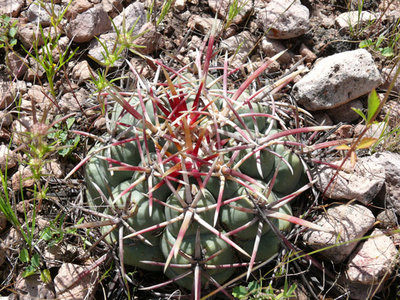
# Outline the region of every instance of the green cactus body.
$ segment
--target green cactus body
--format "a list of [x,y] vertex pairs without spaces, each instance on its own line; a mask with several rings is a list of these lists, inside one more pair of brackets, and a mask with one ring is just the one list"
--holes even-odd
[[[216,236],[217,235],[206,233],[208,234],[200,234],[201,253],[201,257],[195,258],[200,264],[212,265],[229,264],[236,262],[236,257],[232,248],[221,239]],[[176,241],[175,237],[168,229],[164,231],[161,241],[161,250],[165,257],[167,257]],[[180,250],[188,255],[194,257],[195,255],[196,235],[190,235],[184,237]],[[218,278],[218,282],[222,283],[231,277],[235,269],[230,268],[228,269],[211,269],[206,272],[211,276]],[[191,275],[185,280],[180,280],[176,283],[190,290],[193,282],[193,276]],[[175,258],[172,258],[171,263],[178,264],[187,264],[194,263],[187,260],[183,255],[179,255]],[[171,278],[173,278],[177,275],[183,273],[188,270],[175,268],[170,268],[166,275]],[[218,252],[221,253],[209,260],[207,259]],[[203,286],[207,283],[203,280],[202,282]]]
[[[142,172],[135,172],[133,175],[132,182],[134,182],[140,178],[144,175],[146,175],[146,179],[140,183],[135,187],[136,190],[143,193],[148,193],[148,181],[150,176],[152,183],[153,188],[163,180],[160,177],[153,174],[146,174]],[[165,201],[170,195],[171,191],[167,184],[165,183],[153,191],[153,197],[161,201]],[[170,162],[164,165],[164,171],[168,171],[167,170],[174,165]],[[150,154],[152,161],[156,161],[156,156],[155,152]],[[174,182],[170,183],[175,187],[178,185]],[[142,166],[144,165],[141,161],[138,165]]]
[[[228,206],[224,206],[221,212],[221,222],[224,227],[229,231],[235,230],[237,228],[244,225],[249,222],[256,218],[257,218],[257,221],[249,227],[241,231],[237,232],[234,236],[237,238],[245,240],[254,239],[257,233],[257,229],[259,220],[257,216],[257,212],[253,201],[257,202],[257,201],[261,200],[259,196],[249,191],[244,187],[240,187],[238,191],[238,195],[243,197],[243,198],[232,203]],[[277,200],[276,196],[271,192],[268,198],[268,204]],[[250,185],[259,192],[263,194],[267,193],[267,185],[262,191],[258,186]],[[264,234],[270,230],[270,228],[268,225],[264,224],[262,232]],[[252,209],[254,213],[247,212],[239,210],[242,208]],[[277,226],[278,220],[272,220]]]
[[[146,195],[136,190],[132,190],[118,199],[114,205],[115,209],[125,212],[129,217],[126,221],[136,231],[147,228],[153,225],[159,224],[165,220],[164,207],[159,203],[154,201],[151,213],[149,208],[150,202]],[[109,199],[111,203],[115,199],[130,186],[131,182],[129,181],[125,181],[113,189],[113,197]],[[145,238],[149,239],[151,243],[155,242],[154,232],[142,234]],[[109,207],[104,213],[111,213],[111,209]]]
[[[117,171],[111,172],[108,170],[110,166],[117,166],[114,164],[110,164],[105,160],[94,156],[87,164],[86,167],[85,177],[87,184],[87,195],[91,206],[100,206],[102,202],[100,195],[95,186],[96,185],[100,188],[105,197],[109,197],[112,189],[125,180],[132,178],[134,172],[130,171]],[[99,155],[107,157],[133,165],[137,165],[139,158],[136,144],[132,141],[127,143],[102,150]],[[98,149],[96,146],[94,150]]]
[[[117,104],[114,107],[111,118],[113,128],[116,128],[116,132],[119,133],[126,132],[125,137],[131,137],[135,135],[135,132],[131,130],[127,130],[131,125],[132,128],[139,127],[143,129],[142,120],[138,120],[124,109],[121,105]],[[150,98],[144,101],[146,112],[148,115],[150,121],[154,124],[155,118],[153,103]],[[143,114],[143,110],[141,106],[139,98],[133,96],[128,102],[134,109],[138,111],[139,114]]]
[[[239,184],[234,181],[229,179],[225,179],[224,189],[222,197],[222,201],[227,199],[232,198],[237,195],[237,191],[239,188]],[[213,176],[211,176],[208,181],[206,187],[208,191],[212,194],[215,199],[218,199],[221,184],[221,180],[217,177]]]
[[[259,245],[255,260],[258,261],[264,261],[270,258],[278,252],[280,248],[280,240],[273,231],[269,231],[261,236]],[[255,241],[253,239],[247,240],[238,241],[238,244],[248,253],[252,253],[254,246]],[[242,254],[241,255],[242,259],[247,259]]]
[[[239,96],[235,91],[223,89],[220,83],[207,73],[209,65],[202,71],[208,76],[205,85],[193,74],[183,70],[184,79],[179,76],[172,81],[164,71],[165,83],[149,83],[140,92],[145,107],[140,106],[139,93],[127,99],[115,92],[112,97],[116,101],[111,114],[111,132],[118,143],[130,138],[137,140],[100,151],[99,155],[133,166],[126,171],[109,171],[110,166],[114,167],[119,165],[95,156],[86,164],[87,198],[91,207],[111,216],[103,221],[123,219],[115,225],[116,229],[105,238],[111,245],[119,242],[120,226],[124,226],[123,233],[124,237],[142,229],[142,235],[124,239],[124,263],[151,271],[164,271],[167,277],[172,278],[191,271],[190,275],[177,281],[178,285],[188,289],[193,288],[194,270],[201,270],[221,284],[227,281],[236,270],[225,266],[239,262],[237,254],[243,250],[252,255],[256,236],[261,238],[255,260],[262,261],[268,259],[279,251],[280,241],[260,213],[269,209],[288,215],[292,213],[289,203],[279,208],[266,208],[267,204],[277,202],[277,194],[286,195],[295,190],[304,171],[300,159],[287,146],[268,141],[267,147],[250,156],[239,165],[240,160],[259,146],[265,137],[280,131],[274,128],[268,133],[272,121],[264,115],[272,113],[267,102],[246,102],[256,96],[250,94],[250,85],[243,84],[244,93]],[[272,218],[272,213],[269,218],[273,225],[283,232],[291,230],[289,221]],[[277,167],[276,180],[269,195],[269,185]],[[178,237],[182,224],[188,225],[185,235]],[[135,182],[135,186],[124,197],[119,195]],[[294,172],[279,158],[273,152],[277,153],[287,160]],[[211,283],[205,277],[201,277],[203,289]],[[103,233],[109,232],[113,227],[108,224],[101,229]],[[149,187],[157,187],[150,198]],[[184,217],[191,217],[190,223],[183,223]],[[241,261],[250,262],[249,256],[243,256]],[[142,261],[154,261],[161,265],[149,264]],[[237,119],[237,115],[241,116],[245,126]],[[211,174],[208,181],[204,187],[204,179]],[[221,179],[226,180],[221,191]],[[157,60],[156,64],[163,68],[163,64]],[[232,232],[241,227],[245,228],[238,232]],[[291,140],[290,136],[278,140]],[[262,231],[258,233],[261,222],[263,226]],[[173,188],[166,184],[166,177]],[[131,107],[124,105],[125,101],[129,102]],[[113,207],[107,207],[107,203],[113,203]],[[104,194],[103,199],[96,187]],[[222,191],[222,200],[217,199]],[[175,265],[185,265],[179,269]],[[144,243],[143,238],[152,244]],[[194,105],[197,95],[199,101]],[[217,236],[216,231],[224,235]]]
[[[272,153],[265,149],[266,150],[261,150],[253,155],[246,159],[240,167],[240,170],[245,174],[253,178],[260,179],[266,179],[270,175],[275,163],[275,157]],[[242,158],[254,149],[247,149],[240,152],[239,158]],[[261,173],[257,165],[258,163],[261,168]]]
[[[211,193],[208,190],[204,189],[204,193],[201,197],[196,206],[198,208],[207,207],[211,205],[215,204],[215,200]],[[198,229],[202,233],[209,231],[200,225],[195,221],[193,221],[186,232],[186,235],[194,235]],[[211,209],[200,213],[200,215],[204,221],[205,221],[209,224],[213,223],[215,213],[215,209]],[[165,209],[165,215],[167,220],[170,220],[180,215],[182,213],[178,211],[166,206]],[[179,221],[171,224],[167,227],[171,234],[177,236],[183,222]],[[166,203],[175,207],[180,208],[182,207],[177,197],[172,193],[171,196],[167,199]],[[178,193],[181,198],[185,201],[185,188],[181,188]]]
[[275,159],[275,163],[279,168],[277,176],[272,190],[283,195],[287,195],[291,193],[296,190],[297,186],[304,171],[302,163],[299,157],[294,153],[288,150],[282,145],[276,145],[274,150],[279,154],[289,163],[292,168],[293,172],[290,169],[286,163],[280,158],[276,156]]

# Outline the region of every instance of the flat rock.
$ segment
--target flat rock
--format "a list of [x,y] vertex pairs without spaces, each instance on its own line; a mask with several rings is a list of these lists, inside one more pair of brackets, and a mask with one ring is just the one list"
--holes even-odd
[[17,172],[13,174],[11,178],[12,186],[13,191],[19,191],[22,189],[20,188],[28,187],[32,187],[34,184],[34,179],[32,178],[33,174],[30,168],[20,165]]
[[332,55],[322,59],[316,63],[312,70],[296,83],[293,88],[292,94],[300,105],[311,111],[336,108],[350,101],[368,93],[381,84],[381,77],[379,72],[370,53],[364,49],[357,49],[359,50],[348,51]]
[[128,6],[117,16],[113,20],[113,21],[115,28],[113,27],[113,31],[114,33],[116,28],[121,32],[125,31],[126,32],[130,31],[134,26],[134,28],[131,34],[136,35],[144,24],[146,23],[146,11],[142,3],[138,2],[134,2]]
[[[137,35],[143,26],[146,22],[146,15],[145,10],[143,4],[139,2],[135,2],[126,7],[120,14],[113,19],[113,23],[115,27],[113,27],[111,32],[105,33],[100,35],[99,39],[101,43],[96,39],[92,40],[89,46],[89,50],[88,55],[98,63],[103,65],[107,63],[104,57],[106,52],[103,46],[104,45],[107,49],[109,53],[112,53],[115,43],[118,43],[116,28],[120,33],[120,35],[123,39],[123,34],[128,32],[128,31],[132,30],[132,35]],[[113,63],[113,67],[120,67],[124,63],[124,59],[119,59]],[[127,53],[126,49],[119,55],[122,57]],[[135,43],[137,41],[132,41]]]
[[362,110],[364,107],[362,101],[358,99],[356,99],[342,105],[338,107],[327,110],[325,111],[334,122],[336,124],[341,122],[346,123],[350,123],[355,121],[361,118],[360,115],[355,112],[352,108],[354,108]]
[[[382,74],[384,81],[384,82],[381,87],[381,88],[385,89],[388,89],[390,85],[391,82],[393,81],[395,73],[397,72],[398,67],[384,67],[382,70]],[[400,93],[400,76],[398,77],[397,77],[392,90],[398,93]]]
[[309,246],[314,249],[321,249],[345,242],[349,241],[349,243],[327,249],[320,252],[320,254],[336,263],[343,262],[351,253],[358,243],[351,240],[360,238],[372,227],[375,221],[374,216],[370,210],[364,206],[357,204],[350,204],[348,205],[339,205],[328,209],[325,214],[319,216],[317,220],[314,223],[331,232],[328,232],[309,230],[303,235],[303,241]]
[[257,17],[257,22],[259,26],[266,34],[267,38],[278,39],[287,39],[297,37],[305,33],[310,28],[309,21],[309,12],[308,8],[300,3],[300,1],[286,0],[272,0],[267,4],[265,8],[258,12]]
[[64,94],[61,98],[59,105],[61,109],[64,113],[77,112],[81,111],[84,107],[86,107],[87,100],[89,96],[86,90],[82,88],[83,89],[76,90],[73,92],[69,92]]
[[[261,41],[260,47],[263,52],[266,56],[270,58],[286,49],[280,41],[267,38],[268,37],[263,37]],[[292,59],[292,54],[291,56],[290,52],[286,52],[280,56],[278,60],[278,62],[285,64],[286,64],[290,63]]]
[[[230,5],[231,5],[232,1],[228,0],[208,0],[208,4],[214,14],[217,13],[219,18],[224,20],[228,14]],[[252,8],[252,4],[251,1],[241,1],[243,2],[239,3],[240,7],[239,13],[232,19],[232,23],[235,24],[241,24],[248,17],[251,12]]]
[[26,13],[29,22],[37,24],[38,23],[44,27],[50,26],[51,22],[51,14],[54,10],[54,14],[57,16],[60,14],[61,10],[61,6],[56,4],[46,3],[41,2],[43,1],[35,1],[30,4]]
[[111,22],[109,18],[102,5],[100,4],[94,6],[86,11],[82,13],[77,15],[76,18],[69,22],[66,28],[67,36],[75,42],[80,43],[88,42],[95,37],[111,29]]
[[[110,32],[106,33],[100,35],[98,39],[93,39],[90,43],[89,48],[88,46],[89,52],[88,50],[89,57],[101,65],[105,65],[107,62],[105,58],[106,52],[105,47],[110,54],[114,46],[117,41],[117,34],[114,32]],[[124,59],[117,59],[111,67],[120,67],[124,63]],[[123,56],[127,53],[126,48],[119,56]]]
[[[333,180],[326,192],[325,196],[326,196],[332,199],[339,199],[356,200],[364,204],[369,204],[375,197],[381,189],[385,182],[385,168],[371,159],[370,157],[361,157],[357,162],[353,168],[350,164],[349,160],[346,161],[342,169]],[[323,193],[337,171],[325,165],[319,165],[313,169],[314,178],[317,179],[316,186]],[[340,162],[335,162],[334,165],[340,165]]]
[[17,157],[15,152],[10,150],[8,146],[6,145],[0,145],[0,170],[4,172],[5,170],[13,167],[16,166],[17,162]]
[[55,297],[54,293],[49,285],[44,284],[40,279],[40,275],[36,274],[24,278],[20,276],[16,279],[15,288],[18,293],[20,300],[43,299],[54,299]]
[[20,79],[22,78],[28,69],[27,63],[28,64],[27,60],[22,57],[14,52],[9,52],[7,55],[7,65],[13,77]]
[[2,82],[1,80],[0,83],[0,109],[4,109],[13,103],[14,99],[12,86],[13,86],[12,82],[6,81]]
[[158,50],[162,42],[162,36],[157,30],[155,26],[155,25],[150,22],[149,22],[147,23],[146,23],[141,27],[139,32],[140,36],[134,41],[135,44],[140,46],[144,46],[144,48],[138,48],[137,51],[143,54],[148,55]]
[[221,41],[220,47],[230,53],[234,53],[236,62],[237,61],[245,62],[248,58],[249,54],[253,49],[255,45],[256,41],[255,37],[248,31],[243,31],[238,34]]
[[71,71],[71,75],[73,79],[79,82],[83,82],[91,79],[92,78],[92,74],[96,74],[92,71],[91,72],[91,68],[89,64],[86,60],[84,60],[74,64]]
[[96,284],[99,273],[98,267],[91,270],[89,267],[74,264],[70,263],[64,263],[60,268],[57,275],[54,279],[54,284],[56,292],[57,299],[70,299],[68,300],[77,299],[91,299],[93,296],[96,289]]
[[17,17],[25,4],[25,1],[23,0],[0,0],[0,15],[10,15],[13,17]]
[[[38,26],[32,23],[25,23],[27,24],[21,23],[23,24],[19,24],[17,30],[17,34],[19,39],[22,43],[28,49],[32,47],[34,43],[37,43],[38,48],[39,47],[43,45],[44,41]],[[56,33],[53,27],[47,27],[43,28],[43,32],[46,37],[50,36],[52,40],[56,37]]]
[[355,28],[361,26],[363,26],[376,19],[375,15],[369,12],[365,11],[361,11],[361,14],[357,11],[348,11],[350,12],[345,12],[336,17],[335,22],[339,29],[343,30],[347,30],[351,28]]
[[348,262],[348,266],[346,273],[348,280],[353,283],[358,283],[366,285],[375,284],[381,280],[386,273],[389,274],[393,271],[395,264],[397,253],[398,252],[392,240],[379,229],[374,229],[371,235],[372,237],[361,243],[350,257]]
[[219,19],[215,20],[217,19],[210,17],[204,17],[197,15],[192,15],[189,19],[187,23],[187,25],[190,29],[195,30],[199,30],[201,33],[206,34],[210,32],[213,26],[214,22],[217,22],[216,26],[218,31],[219,28],[221,28],[221,23],[222,23]]
[[378,195],[378,198],[385,202],[383,204],[395,208],[396,214],[400,215],[400,154],[396,153],[388,152],[382,152],[380,153],[376,153],[371,157],[373,162],[381,166],[385,171],[385,182],[384,187]]

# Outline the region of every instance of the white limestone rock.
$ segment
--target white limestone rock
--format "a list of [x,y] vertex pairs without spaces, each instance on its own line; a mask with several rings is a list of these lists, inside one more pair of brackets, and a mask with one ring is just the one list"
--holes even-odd
[[268,3],[264,9],[260,10],[257,14],[257,22],[259,27],[265,32],[267,37],[273,39],[287,39],[297,37],[304,34],[310,28],[309,19],[309,11],[306,6],[302,5],[300,1],[286,0],[273,0]]
[[[325,196],[326,196],[332,199],[339,199],[356,200],[364,204],[369,204],[374,199],[385,183],[385,168],[379,164],[375,162],[369,157],[363,157],[359,159],[353,168],[349,160],[346,161],[342,169],[336,174],[337,170],[324,165],[320,165],[314,168],[313,171],[314,176],[317,181],[315,185],[322,192],[326,191]],[[341,162],[335,162],[334,164],[339,166]],[[335,176],[332,183],[330,183],[333,177]],[[330,184],[327,190],[326,189],[329,183]]]
[[[320,252],[320,254],[335,263],[343,262],[351,253],[357,245],[358,242],[352,240],[360,238],[372,227],[375,221],[375,217],[369,209],[364,206],[357,204],[351,204],[347,205],[339,205],[328,209],[325,214],[319,216],[319,217],[314,223],[331,232],[308,230],[303,237],[303,241],[309,246],[314,249],[322,249],[328,247],[335,246]],[[337,245],[344,242],[346,244]]]
[[336,108],[357,98],[368,93],[381,84],[382,80],[380,73],[376,66],[370,53],[364,49],[357,49],[359,50],[348,51],[332,55],[322,59],[316,63],[312,70],[296,83],[293,88],[292,94],[300,105],[311,111]]

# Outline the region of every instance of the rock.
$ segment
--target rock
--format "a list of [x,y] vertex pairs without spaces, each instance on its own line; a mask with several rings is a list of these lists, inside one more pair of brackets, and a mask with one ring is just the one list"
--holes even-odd
[[29,138],[26,137],[26,132],[33,124],[33,122],[32,117],[24,116],[20,118],[15,120],[14,120],[11,126],[12,130],[14,133],[14,137],[13,141],[16,145],[20,145],[25,143],[29,143]]
[[174,9],[178,10],[179,11],[183,11],[185,9],[186,5],[186,0],[176,0],[174,4]]
[[[94,60],[97,63],[104,66],[108,63],[105,58],[106,52],[103,46],[105,46],[110,54],[114,46],[117,41],[117,34],[113,32],[109,32],[111,33],[106,33],[99,36],[99,40],[93,39],[88,47],[89,51],[88,53],[90,58]],[[115,61],[111,66],[111,62],[109,67],[120,67],[125,62],[122,58]],[[126,49],[119,55],[122,57],[126,55],[127,51]]]
[[135,49],[139,52],[143,54],[148,55],[155,52],[157,50],[158,50],[161,44],[162,36],[157,30],[153,23],[148,22],[143,25],[139,32],[139,34],[143,34],[137,38],[134,42],[135,44],[140,46],[144,46],[146,48],[141,48]]
[[221,42],[220,47],[230,53],[233,53],[236,61],[244,62],[247,60],[250,53],[253,49],[255,45],[256,41],[255,37],[248,31],[243,31],[236,35],[222,41]]
[[[393,81],[395,73],[397,72],[398,66],[397,67],[393,67],[389,68],[390,67],[384,67],[382,70],[382,74],[384,81],[384,82],[381,87],[383,89],[388,89],[390,85],[391,82]],[[400,93],[400,76],[398,76],[394,84],[392,91],[399,93]]]
[[352,108],[361,109],[361,110],[364,108],[361,100],[356,99],[356,100],[351,101],[344,104],[338,107],[332,109],[326,110],[326,112],[334,122],[336,124],[342,122],[346,123],[350,123],[360,119],[360,115],[355,112]]
[[11,17],[17,17],[24,6],[25,5],[25,1],[23,0],[0,0],[0,15],[11,15]]
[[[332,246],[333,247],[320,252],[321,255],[331,260],[335,263],[343,262],[351,253],[356,246],[358,242],[353,240],[363,237],[366,232],[373,226],[375,219],[371,211],[364,206],[357,204],[348,204],[344,205],[340,205],[329,208],[324,215],[320,215],[314,223],[331,232],[327,232],[310,230],[306,231],[303,237],[304,242],[313,249],[321,249]],[[333,246],[337,244],[346,242],[350,242],[339,246]]]
[[12,76],[18,79],[22,78],[28,69],[27,63],[28,64],[27,60],[22,57],[21,57],[14,52],[9,52],[7,55],[7,66]]
[[395,265],[397,254],[397,250],[391,239],[387,236],[379,229],[374,229],[371,235],[371,237],[361,243],[350,257],[346,274],[348,280],[353,283],[357,283],[365,285],[377,284],[386,274],[391,274]]
[[58,274],[54,279],[54,283],[57,299],[63,300],[66,299],[91,299],[94,295],[95,291],[97,287],[97,279],[99,275],[99,271],[98,268],[90,269],[89,267],[68,263],[64,263],[60,268]]
[[[3,233],[6,228],[7,224],[7,219],[3,213],[4,212],[0,212],[0,233]],[[1,265],[3,263],[0,263],[0,267]],[[0,251],[0,252],[4,252],[5,251]]]
[[[17,30],[17,34],[24,47],[28,49],[31,48],[36,42],[38,47],[42,46],[44,42],[40,31],[37,25],[30,23],[22,24],[24,23],[18,25]],[[43,28],[43,34],[47,37],[48,37],[50,33],[50,37],[52,40],[56,37],[56,33],[53,27],[45,27],[47,28]]]
[[1,82],[0,80],[0,109],[4,109],[11,105],[14,101],[14,95],[13,97],[14,91],[12,82],[7,82],[9,81]]
[[66,17],[70,19],[75,19],[77,15],[82,13],[93,7],[94,5],[91,1],[87,0],[73,0],[69,8],[66,13]]
[[[266,56],[270,58],[286,49],[282,44],[280,41],[275,40],[264,37],[263,37],[261,41],[261,46],[260,44],[261,49]],[[279,57],[278,62],[285,64],[289,64],[292,60],[292,56],[290,52],[285,52],[284,54]]]
[[307,109],[311,111],[336,108],[350,101],[368,93],[373,89],[379,86],[381,82],[381,77],[379,72],[370,53],[364,49],[357,49],[359,50],[348,51],[326,57],[317,62],[312,70],[293,86],[292,94],[298,102]]
[[[378,122],[380,123],[375,123],[371,125],[370,126],[366,132],[364,136],[365,137],[370,137],[378,139],[385,134],[389,134],[388,129],[385,123],[386,122]],[[355,126],[354,131],[355,136],[359,136],[365,129],[367,125],[359,124]]]
[[382,152],[380,153],[376,153],[372,155],[372,159],[375,164],[379,164],[385,171],[385,183],[384,187],[377,197],[383,201],[385,206],[393,207],[398,215],[400,215],[400,154],[389,152]]
[[398,124],[400,124],[400,102],[396,100],[388,100],[382,109],[381,114],[381,118],[384,119],[388,114],[388,123],[393,129],[397,128]]
[[300,36],[306,32],[310,28],[309,21],[309,9],[305,6],[301,5],[300,1],[286,0],[273,0],[268,3],[266,7],[258,13],[257,20],[259,27],[265,32],[267,37],[273,39],[288,39]]
[[1,236],[0,243],[0,248],[5,251],[8,256],[14,256],[15,253],[12,253],[17,250],[15,249],[20,249],[23,239],[22,234],[13,227],[11,227],[7,232],[6,230],[6,234]]
[[72,40],[77,43],[82,43],[87,42],[94,38],[94,36],[97,36],[111,29],[111,22],[107,14],[104,10],[102,5],[98,4],[93,7],[82,13],[77,15],[76,18],[69,22],[66,28],[66,32],[68,37]]
[[[375,197],[381,189],[385,181],[385,168],[369,157],[361,157],[352,169],[349,159],[346,161],[342,169],[333,180],[324,196],[334,199],[339,199],[356,200],[364,204],[369,204]],[[337,170],[324,165],[319,165],[312,170],[314,177],[317,181],[315,185],[321,192],[324,192],[326,188],[331,181],[332,177],[336,174]],[[335,165],[340,165],[342,162],[334,162]]]
[[86,90],[82,88],[73,92],[69,92],[64,94],[61,99],[59,103],[59,105],[61,109],[64,113],[73,112],[77,112],[82,111],[83,108],[87,102],[88,96],[87,92]]
[[309,49],[305,44],[301,44],[300,48],[299,50],[302,57],[305,57],[305,60],[303,60],[307,63],[311,63],[317,59],[317,58],[316,54]]
[[356,28],[360,29],[361,26],[363,26],[376,19],[376,17],[372,14],[366,11],[362,11],[359,15],[359,11],[350,11],[340,14],[337,18],[336,16],[335,22],[337,26],[338,26],[340,30],[347,30]]
[[59,162],[55,161],[51,161],[47,163],[44,166],[43,170],[44,174],[48,174],[49,176],[53,176],[56,178],[60,179],[64,177],[65,175],[63,169],[63,168]]
[[37,24],[38,22],[41,26],[45,27],[49,26],[51,23],[51,14],[54,13],[54,15],[58,16],[61,12],[62,10],[60,5],[48,3],[44,3],[41,1],[35,1],[30,4],[26,14],[29,22]]
[[20,191],[22,187],[23,188],[26,187],[30,187],[34,185],[34,179],[32,178],[33,174],[30,168],[20,165],[17,172],[11,177],[13,191]]
[[[6,255],[4,249],[3,250],[0,244],[0,267],[4,264],[6,257]],[[1,300],[1,296],[0,295],[0,300]],[[8,296],[7,299],[5,300],[8,300]]]
[[33,82],[36,80],[43,78],[45,71],[42,65],[39,64],[34,58],[30,57],[29,60],[29,65],[30,67],[26,73],[24,78],[28,81]]
[[20,300],[43,299],[54,299],[55,297],[54,293],[49,285],[43,283],[40,279],[40,274],[35,274],[24,278],[20,275],[16,278],[15,288],[18,293]]
[[8,111],[7,110],[3,110],[1,111],[0,112],[0,128],[5,129],[3,128],[7,128],[12,124],[13,118],[12,114]]
[[400,18],[400,0],[382,0],[379,5],[379,9],[383,14],[384,12],[383,19],[390,19],[395,20],[399,18]]
[[3,173],[6,169],[9,169],[17,165],[17,156],[15,152],[10,150],[8,146],[6,145],[0,145],[0,169]]
[[[225,20],[225,19],[228,14],[230,6],[232,3],[232,1],[226,0],[208,0],[208,4],[214,14],[217,13],[219,18],[223,20]],[[239,13],[232,19],[232,23],[235,24],[240,24],[245,21],[245,20],[249,15],[250,14],[252,9],[252,5],[251,1],[244,1],[240,2],[238,3],[240,7]]]
[[100,3],[104,6],[103,7],[107,14],[111,17],[115,17],[119,12],[123,10],[123,7],[122,0],[104,0]]
[[92,77],[92,73],[93,75],[95,74],[92,70],[91,72],[91,68],[89,64],[86,60],[84,60],[77,63],[75,63],[71,71],[71,77],[79,83],[87,81],[91,79]]
[[189,19],[187,23],[188,27],[193,30],[197,30],[204,34],[206,34],[210,32],[213,26],[214,22],[216,22],[217,33],[221,26],[221,21],[218,19],[213,18],[209,17],[202,17],[198,15],[192,15]]
[[121,32],[127,32],[131,30],[135,26],[133,30],[132,35],[136,35],[144,24],[146,23],[146,11],[142,3],[138,2],[134,2],[128,6],[117,16],[113,20],[115,27],[112,28],[114,33],[116,28]]
[[376,216],[376,220],[379,222],[378,225],[378,226],[384,230],[397,227],[398,222],[397,220],[396,213],[391,209],[384,209]]

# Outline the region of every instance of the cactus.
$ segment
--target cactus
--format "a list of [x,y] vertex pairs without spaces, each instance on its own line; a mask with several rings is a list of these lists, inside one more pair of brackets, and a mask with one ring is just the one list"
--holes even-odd
[[[315,127],[290,130],[276,130],[276,117],[265,98],[256,97],[260,92],[250,92],[250,83],[269,66],[273,59],[266,62],[236,90],[229,92],[227,86],[228,68],[226,59],[221,77],[211,77],[210,63],[214,49],[214,39],[211,34],[203,65],[200,52],[195,65],[176,72],[155,59],[153,63],[158,66],[154,83],[146,82],[132,70],[137,77],[137,88],[130,97],[125,97],[113,86],[108,87],[108,96],[115,102],[111,117],[111,144],[96,146],[86,168],[87,196],[92,208],[102,211],[106,216],[123,215],[126,222],[123,234],[124,262],[150,271],[163,271],[165,275],[182,287],[192,290],[198,300],[201,290],[208,287],[218,287],[232,277],[236,267],[247,267],[249,276],[254,266],[279,252],[281,240],[275,235],[276,230],[288,231],[291,225],[288,221],[303,224],[307,223],[292,216],[288,195],[296,190],[304,169],[299,157],[294,151],[293,145],[303,146],[291,136],[295,133],[308,132],[324,129]],[[113,230],[106,239],[110,243],[122,243],[118,238],[118,230]],[[103,233],[110,232],[113,228],[109,224],[102,229]],[[163,83],[160,79],[162,74],[165,79]],[[266,224],[265,217],[271,221]]]

